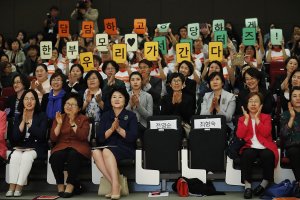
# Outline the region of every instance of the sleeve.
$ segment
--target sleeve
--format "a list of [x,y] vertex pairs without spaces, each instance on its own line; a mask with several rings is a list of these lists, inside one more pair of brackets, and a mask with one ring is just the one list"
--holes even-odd
[[78,140],[83,141],[87,141],[88,139],[89,132],[90,128],[89,121],[87,117],[82,115],[83,119],[83,120],[80,125],[79,127],[77,123],[75,124],[78,126],[76,132],[75,136]]
[[45,113],[41,113],[38,115],[34,116],[37,121],[37,123],[32,124],[32,125],[28,130],[28,131],[31,135],[36,137],[37,138],[42,141],[46,141],[46,139],[48,123],[47,117]]
[[290,115],[285,112],[281,115],[280,126],[281,128],[280,133],[280,134],[285,137],[289,136],[293,131],[294,130],[293,128],[295,127],[290,128],[289,129],[288,124],[290,116]]
[[151,95],[150,94],[146,94],[148,95],[145,95],[146,99],[146,105],[143,105],[139,104],[136,109],[140,114],[143,118],[146,118],[153,115],[153,100]]
[[201,111],[200,115],[211,115],[211,113],[209,111],[209,107],[211,103],[212,102],[207,102],[209,101],[208,99],[208,95],[205,95],[201,104]]
[[23,51],[19,51],[19,56],[20,56],[18,61],[19,62],[15,64],[20,67],[20,65],[21,67],[26,59],[25,55]]
[[162,98],[161,105],[161,115],[167,115],[172,114],[172,106],[169,104],[172,102],[168,102],[168,98],[167,97],[169,96],[165,96]]
[[239,118],[237,127],[236,136],[241,139],[243,139],[247,136],[250,126],[251,126],[249,122],[247,127],[244,123],[245,118],[243,116]]
[[2,112],[1,110],[0,115],[0,141],[4,141],[5,139],[5,134],[7,129],[6,122],[6,116],[5,112]]
[[[272,94],[270,93],[272,92],[266,91],[266,96],[265,95],[262,111],[262,113],[269,114],[271,114],[272,113],[275,106],[274,107],[274,102],[275,102]],[[263,95],[265,92],[262,92]]]
[[19,126],[21,122],[19,116],[19,115],[15,117],[15,119],[14,124],[12,137],[13,141],[19,142],[17,141],[20,141],[22,139],[22,135],[24,135],[24,132],[22,133],[19,128]]
[[[53,142],[57,142],[57,141],[59,137],[60,136],[56,136],[54,132],[55,127],[56,129],[57,123],[55,119],[53,119],[53,121],[50,134],[50,140]],[[63,122],[61,129],[63,128],[63,124],[64,124]],[[63,119],[64,121],[64,118]]]
[[272,127],[271,120],[271,116],[269,115],[261,115],[260,118],[260,123],[255,125],[256,131],[256,133],[261,135],[262,136],[266,138],[270,136],[271,134]]
[[105,141],[105,133],[108,129],[107,127],[108,119],[109,115],[105,114],[101,117],[100,121],[99,130],[97,133],[97,140],[100,144],[101,143]]
[[236,105],[235,97],[236,96],[232,95],[229,101],[227,109],[225,111],[224,107],[220,106],[220,113],[217,114],[220,115],[224,115],[226,117],[226,121],[229,122],[232,120],[233,115],[235,111]]
[[125,131],[126,131],[126,135],[124,139],[128,142],[135,142],[137,137],[137,118],[135,114],[136,113],[132,113],[132,118],[131,116],[129,124],[128,126]]

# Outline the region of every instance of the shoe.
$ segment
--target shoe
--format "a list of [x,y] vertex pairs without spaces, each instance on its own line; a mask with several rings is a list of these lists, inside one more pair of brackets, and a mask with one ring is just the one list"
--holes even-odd
[[117,200],[120,199],[121,195],[111,195],[111,199],[113,200]]
[[13,197],[14,191],[10,190],[8,190],[5,196],[8,197]]
[[20,197],[22,195],[22,191],[14,191],[14,192],[13,196],[16,197]]
[[106,198],[110,199],[111,198],[111,194],[109,193],[110,194],[106,194],[105,197]]
[[60,192],[58,192],[58,196],[61,197],[65,196],[64,195],[64,191]]
[[66,192],[64,192],[63,197],[64,198],[71,198],[73,195],[73,191],[72,193]]
[[251,188],[247,188],[246,190],[245,188],[244,195],[244,199],[251,199],[252,197],[252,189]]
[[265,189],[265,188],[260,185],[258,185],[253,191],[254,195],[256,196],[260,196],[264,193]]

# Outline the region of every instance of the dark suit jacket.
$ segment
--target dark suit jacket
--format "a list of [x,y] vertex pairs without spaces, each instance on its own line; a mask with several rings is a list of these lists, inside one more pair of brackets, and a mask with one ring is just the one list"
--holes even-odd
[[161,100],[162,86],[162,80],[159,78],[151,76],[149,83],[150,83],[151,87],[147,92],[152,95],[153,101],[153,115],[158,115],[160,113],[160,109],[159,108],[161,104]]
[[22,117],[17,116],[15,119],[14,123],[13,136],[13,140],[17,142],[17,146],[19,146],[29,148],[35,148],[35,149],[37,153],[37,157],[40,159],[45,159],[47,156],[48,145],[47,140],[47,123],[48,123],[46,114],[42,112],[33,115],[32,125],[31,126],[28,130],[30,134],[28,138],[25,138],[26,132],[26,131],[25,127],[23,132],[20,132],[19,127],[20,124],[22,120]]

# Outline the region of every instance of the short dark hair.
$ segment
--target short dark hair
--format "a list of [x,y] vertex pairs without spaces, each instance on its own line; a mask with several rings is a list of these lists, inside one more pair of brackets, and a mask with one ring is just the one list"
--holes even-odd
[[300,68],[297,68],[297,69],[293,71],[288,81],[288,86],[291,91],[292,88],[292,77],[293,77],[295,73],[300,72]]
[[72,69],[76,67],[79,68],[80,72],[81,70],[82,76],[84,73],[84,69],[82,65],[80,64],[73,64],[70,69],[70,73],[72,70]]
[[208,80],[209,84],[209,88],[211,88],[211,86],[210,82],[217,76],[219,76],[223,84],[223,87],[225,83],[225,79],[222,73],[218,72],[213,72],[209,75]]
[[35,99],[36,104],[35,105],[34,110],[34,114],[36,114],[40,112],[41,110],[40,104],[37,92],[36,91],[32,89],[27,89],[29,90],[25,90],[20,99],[18,107],[18,110],[20,114],[20,119],[21,119],[23,115],[24,105],[24,101],[23,103],[26,94],[31,92],[33,95]]
[[44,68],[45,71],[48,72],[48,69],[46,65],[42,63],[40,64],[38,64],[35,69],[36,70],[40,65],[43,69]]
[[253,67],[248,68],[244,73],[243,76],[243,80],[244,84],[246,82],[245,75],[247,74],[256,79],[259,81],[258,86],[261,87],[262,80],[262,76],[261,72],[257,69]]
[[[9,47],[11,50],[12,48],[12,44],[15,42],[17,42],[19,46],[19,51],[21,48],[21,44],[19,40],[17,39],[13,39],[10,44]],[[18,34],[20,32],[19,30]]]
[[4,61],[5,62],[0,62],[0,72],[3,72],[7,65],[8,66],[12,66],[10,62]]
[[15,80],[18,76],[19,77],[21,82],[24,86],[24,89],[27,90],[29,89],[30,85],[30,83],[27,77],[23,74],[17,74],[15,75],[14,75],[12,79],[12,82],[13,84]]
[[299,66],[299,61],[297,57],[295,56],[290,56],[292,57],[288,57],[285,61],[285,66],[287,66],[288,62],[292,59],[296,60],[298,64],[298,68]]
[[85,84],[87,85],[87,81],[89,77],[93,74],[95,74],[97,77],[99,81],[99,88],[102,89],[103,87],[104,82],[102,77],[100,73],[96,70],[93,70],[89,71],[86,75],[84,79],[85,80]]
[[185,78],[184,75],[178,72],[175,72],[171,74],[168,79],[167,83],[169,83],[170,84],[174,78],[175,78],[179,77],[181,80],[183,84],[185,82]]
[[119,70],[119,66],[115,61],[111,60],[107,61],[106,61],[103,63],[102,70],[105,74],[106,67],[107,69],[108,64],[110,64],[115,68],[116,72],[116,74]]
[[189,70],[189,75],[187,76],[191,76],[194,72],[194,67],[192,63],[188,61],[185,60],[183,61],[182,62],[178,64],[178,73],[180,70],[180,68],[182,64],[186,64],[188,66]]
[[153,67],[153,63],[150,61],[146,59],[142,59],[139,63],[138,65],[140,65],[142,63],[146,64],[149,68],[152,68]]
[[248,105],[249,101],[249,99],[256,95],[259,97],[261,103],[262,105],[264,101],[264,97],[262,93],[258,92],[250,92],[247,97],[246,105]]
[[74,98],[77,102],[77,104],[81,111],[83,107],[83,99],[82,95],[78,94],[79,93],[69,92],[71,93],[67,93],[64,98],[64,102],[63,105],[65,105],[65,104],[69,99]]
[[120,87],[117,86],[113,87],[109,95],[109,102],[110,106],[112,106],[111,103],[111,99],[114,92],[119,92],[123,95],[125,99],[125,103],[124,108],[126,108],[128,104],[130,98],[128,93],[125,87]]
[[129,82],[131,78],[133,75],[138,75],[141,79],[142,81],[143,79],[143,78],[141,74],[137,71],[132,72],[129,76]]
[[36,45],[30,45],[27,50],[28,51],[32,49],[37,51],[39,54],[39,47]]
[[63,87],[65,85],[65,81],[66,81],[65,75],[60,72],[56,72],[52,74],[50,78],[50,86],[52,81],[52,80],[57,77],[61,77],[62,79],[62,81],[63,85],[62,83]]
[[300,90],[300,86],[294,86],[296,87],[292,87],[292,89],[291,89],[289,94],[290,100],[291,102],[292,97],[292,93],[297,90]]

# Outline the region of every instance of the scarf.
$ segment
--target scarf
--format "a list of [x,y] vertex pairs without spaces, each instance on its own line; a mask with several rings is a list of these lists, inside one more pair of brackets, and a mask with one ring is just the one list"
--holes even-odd
[[46,112],[48,118],[53,119],[54,119],[57,111],[61,112],[62,110],[62,100],[66,92],[63,90],[61,90],[57,96],[54,96],[53,93],[53,89],[52,89],[49,94],[47,107]]

